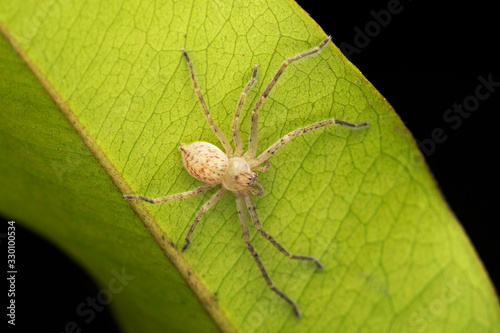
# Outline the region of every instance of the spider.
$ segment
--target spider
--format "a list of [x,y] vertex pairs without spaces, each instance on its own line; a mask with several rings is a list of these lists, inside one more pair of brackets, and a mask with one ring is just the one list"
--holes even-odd
[[313,262],[317,267],[322,269],[323,265],[315,257],[292,254],[281,245],[276,239],[263,229],[262,224],[258,216],[251,194],[258,196],[262,195],[264,191],[257,181],[258,175],[256,171],[263,172],[267,171],[271,165],[268,159],[293,138],[314,130],[330,125],[336,124],[355,129],[370,126],[365,122],[355,124],[335,119],[326,120],[294,130],[281,138],[256,157],[258,133],[258,111],[284,71],[290,64],[306,57],[318,54],[327,44],[331,40],[330,35],[316,47],[284,61],[257,101],[252,110],[250,132],[247,152],[243,153],[243,147],[238,128],[239,117],[248,93],[256,81],[258,66],[254,66],[251,78],[241,94],[235,112],[231,129],[235,148],[233,149],[225,136],[213,120],[199,87],[190,57],[183,47],[182,52],[187,62],[196,95],[200,103],[210,127],[225,149],[225,153],[215,145],[205,142],[197,142],[187,145],[182,143],[179,149],[181,153],[184,166],[191,175],[206,184],[189,191],[158,198],[148,198],[141,195],[124,195],[124,199],[139,199],[154,204],[195,196],[222,184],[221,188],[202,206],[191,225],[185,239],[182,252],[186,250],[191,242],[191,237],[201,218],[228,190],[234,193],[244,240],[269,288],[287,302],[292,308],[297,317],[301,316],[300,312],[296,303],[273,284],[255,248],[251,243],[246,210],[259,233],[288,258],[293,259]]

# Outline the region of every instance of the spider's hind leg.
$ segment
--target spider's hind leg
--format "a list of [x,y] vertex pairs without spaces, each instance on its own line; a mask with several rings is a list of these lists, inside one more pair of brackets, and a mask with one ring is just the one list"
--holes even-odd
[[207,122],[216,136],[217,136],[225,150],[227,154],[232,154],[233,150],[229,142],[223,133],[220,129],[215,123],[212,117],[204,99],[199,87],[193,67],[193,65],[187,52],[183,47],[182,49],[183,54],[187,62],[189,68],[194,89],[206,117]]
[[222,187],[202,206],[191,225],[189,230],[185,238],[185,243],[183,246],[181,251],[184,252],[190,244],[191,242],[191,237],[195,229],[205,212],[209,210],[225,193],[227,191],[226,189]]
[[166,202],[175,200],[189,197],[194,196],[209,190],[216,186],[218,184],[206,184],[192,190],[163,197],[155,198],[150,198],[140,195],[123,195],[123,198],[128,200],[133,199],[137,199],[148,202],[154,204]]

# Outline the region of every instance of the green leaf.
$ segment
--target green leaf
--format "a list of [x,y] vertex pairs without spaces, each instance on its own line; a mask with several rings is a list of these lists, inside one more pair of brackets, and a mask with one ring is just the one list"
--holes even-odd
[[[309,331],[472,332],[500,331],[500,312],[496,295],[470,243],[441,196],[411,136],[388,103],[331,42],[320,55],[299,61],[287,69],[259,113],[259,152],[291,130],[331,117],[353,122],[369,121],[371,128],[355,131],[333,126],[296,138],[271,158],[272,168],[258,178],[266,193],[255,201],[265,229],[293,253],[315,255],[326,268],[320,272],[309,263],[290,261],[253,230],[252,239],[275,285],[297,301],[304,318],[295,318],[289,306],[269,290],[243,242],[233,195],[229,193],[202,218],[187,252],[178,251],[197,211],[215,190],[196,197],[157,205],[122,200],[122,192],[156,197],[185,191],[201,185],[184,170],[177,148],[180,142],[205,141],[220,145],[207,124],[194,92],[180,48],[185,47],[191,56],[201,88],[215,120],[228,137],[235,105],[255,63],[260,65],[258,82],[250,93],[241,118],[242,138],[249,136],[249,110],[284,59],[316,46],[327,36],[293,1],[281,0],[270,2],[129,2],[0,1],[0,28],[5,39],[0,39],[0,173],[1,189],[0,212],[18,219],[65,250],[94,276],[103,287],[115,290],[111,305],[124,332],[188,331],[297,332]],[[120,280],[123,288],[112,288]],[[124,273],[129,279],[115,278]]]

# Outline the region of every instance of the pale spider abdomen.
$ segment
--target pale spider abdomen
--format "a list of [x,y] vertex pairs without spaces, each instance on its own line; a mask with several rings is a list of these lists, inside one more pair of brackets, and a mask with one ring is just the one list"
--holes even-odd
[[228,167],[228,158],[226,154],[214,145],[206,142],[195,142],[189,145],[183,144],[178,148],[182,154],[183,163],[186,169],[192,176],[201,181],[208,183],[217,184],[222,182],[222,179]]

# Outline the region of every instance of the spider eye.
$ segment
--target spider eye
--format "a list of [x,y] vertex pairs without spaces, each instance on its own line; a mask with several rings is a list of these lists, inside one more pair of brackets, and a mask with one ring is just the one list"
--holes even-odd
[[244,187],[253,187],[257,179],[257,173],[253,172],[245,172],[239,174],[234,177],[235,181],[240,185]]

